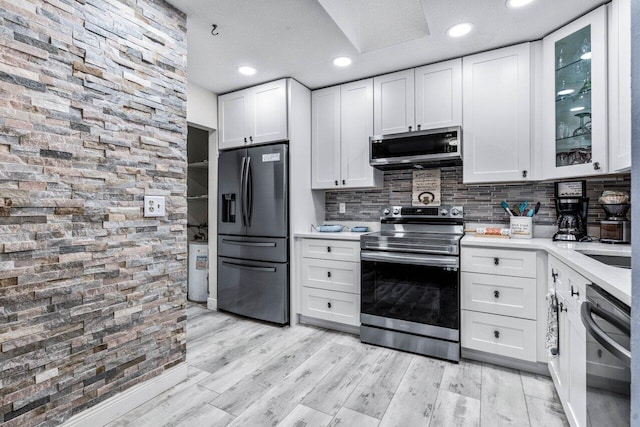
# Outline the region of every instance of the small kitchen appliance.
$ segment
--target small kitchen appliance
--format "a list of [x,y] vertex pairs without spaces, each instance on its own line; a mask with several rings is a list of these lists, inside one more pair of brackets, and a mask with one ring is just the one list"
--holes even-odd
[[557,214],[557,221],[558,231],[553,237],[553,241],[586,241],[590,240],[587,232],[587,218],[589,198],[586,195],[586,181],[557,182],[555,184],[555,203]]
[[630,221],[627,219],[626,215],[631,205],[627,203],[619,203],[613,204],[601,203],[602,208],[604,209],[608,217],[600,223],[600,241],[606,243],[630,243],[631,231]]

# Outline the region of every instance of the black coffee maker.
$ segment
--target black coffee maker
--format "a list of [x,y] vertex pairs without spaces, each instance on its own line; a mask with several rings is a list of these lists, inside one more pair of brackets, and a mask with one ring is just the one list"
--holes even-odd
[[586,195],[586,181],[559,182],[555,182],[555,204],[558,218],[557,221],[558,231],[553,237],[553,241],[590,241],[587,231],[587,218],[589,198]]

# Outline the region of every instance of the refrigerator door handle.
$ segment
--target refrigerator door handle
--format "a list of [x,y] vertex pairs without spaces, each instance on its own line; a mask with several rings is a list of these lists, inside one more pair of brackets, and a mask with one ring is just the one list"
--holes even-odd
[[247,197],[247,221],[249,228],[252,222],[253,200],[253,191],[252,178],[251,159],[250,155],[247,159],[247,169],[246,173],[247,177],[246,179]]
[[240,179],[240,206],[242,221],[242,227],[246,226],[245,201],[245,175],[246,161],[247,157],[243,157],[242,160]]
[[222,239],[222,242],[226,244],[243,246],[262,247],[275,247],[278,245],[274,242],[251,242],[234,240]]
[[268,272],[276,272],[276,268],[274,267],[261,267],[253,266],[225,261],[223,261],[222,264],[225,265],[232,267],[249,270],[253,271]]

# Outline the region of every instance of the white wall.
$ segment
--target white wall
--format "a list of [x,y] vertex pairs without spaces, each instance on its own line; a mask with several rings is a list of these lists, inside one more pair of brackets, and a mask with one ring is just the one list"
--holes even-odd
[[211,130],[216,130],[218,126],[217,123],[217,95],[193,83],[187,82],[187,122],[191,125],[202,129]]

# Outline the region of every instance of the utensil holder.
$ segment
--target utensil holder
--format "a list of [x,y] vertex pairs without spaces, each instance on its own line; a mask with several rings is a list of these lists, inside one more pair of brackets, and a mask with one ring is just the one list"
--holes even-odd
[[528,239],[532,238],[533,234],[533,226],[532,217],[520,216],[514,216],[510,218],[511,238],[518,239]]

